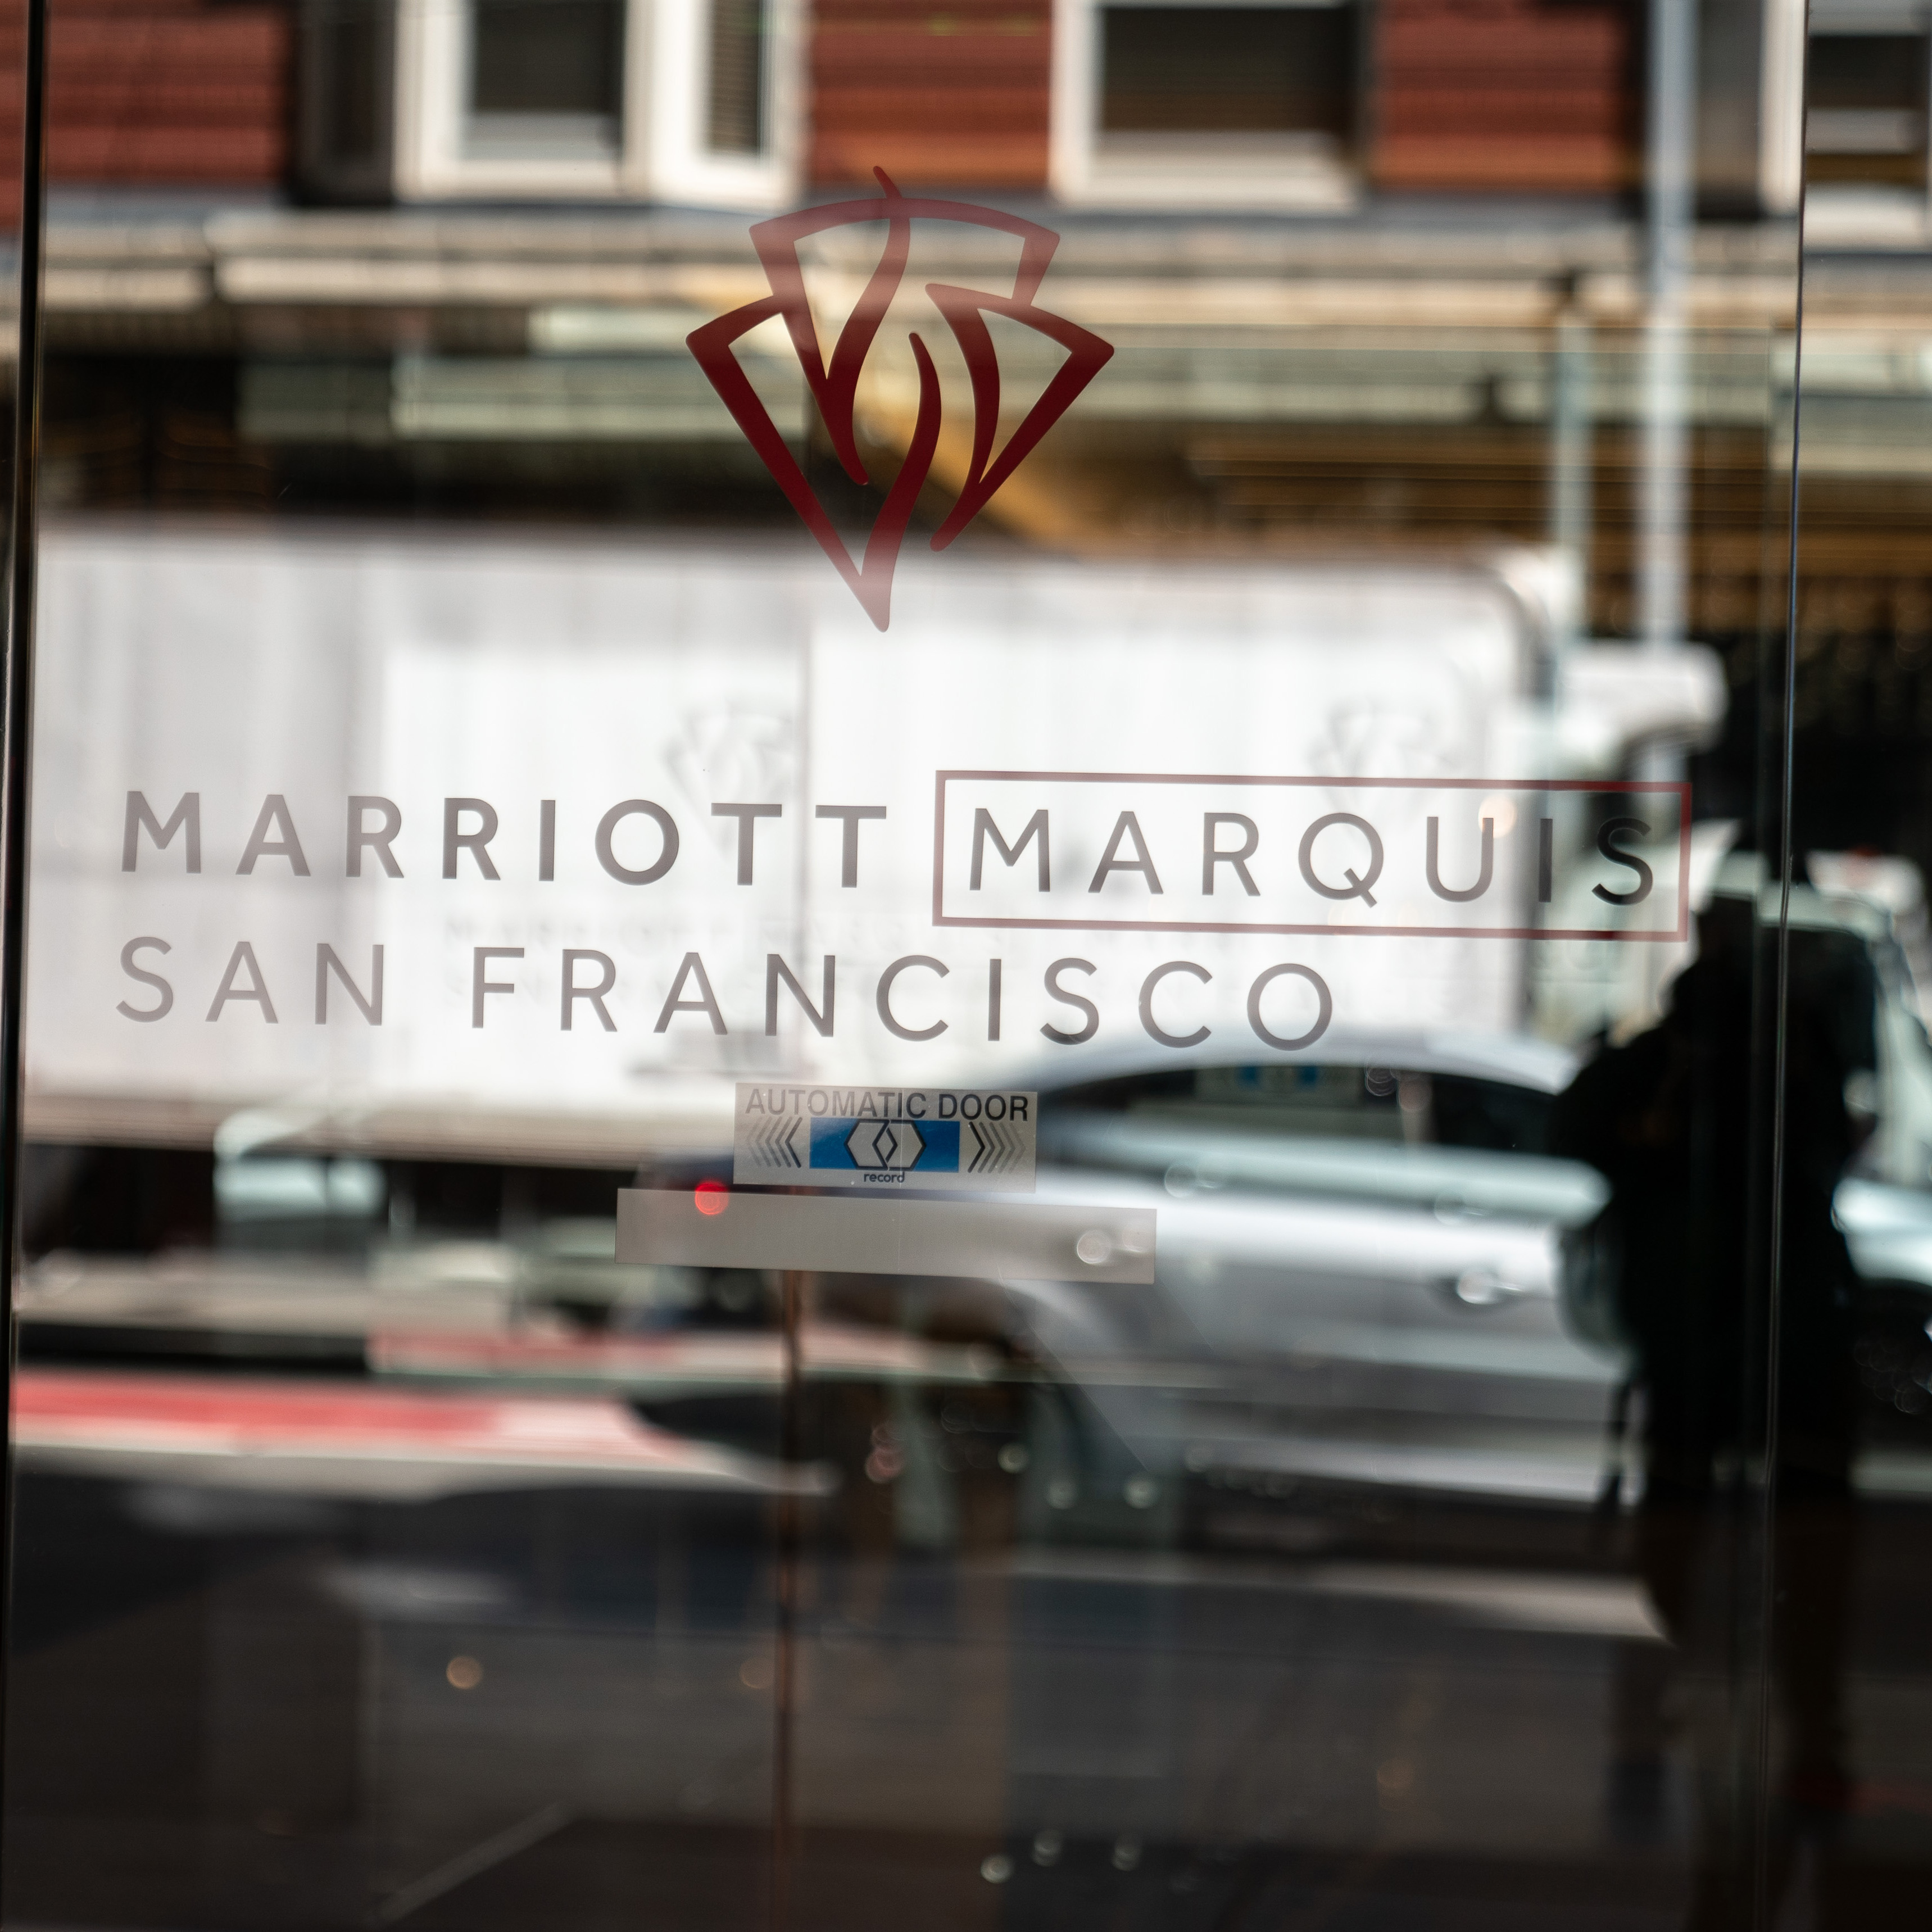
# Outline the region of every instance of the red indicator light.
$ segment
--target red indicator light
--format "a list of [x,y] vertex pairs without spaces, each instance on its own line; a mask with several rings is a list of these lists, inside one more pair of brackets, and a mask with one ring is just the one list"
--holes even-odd
[[725,1184],[713,1178],[700,1180],[694,1191],[694,1204],[700,1214],[714,1216],[724,1213],[730,1192]]

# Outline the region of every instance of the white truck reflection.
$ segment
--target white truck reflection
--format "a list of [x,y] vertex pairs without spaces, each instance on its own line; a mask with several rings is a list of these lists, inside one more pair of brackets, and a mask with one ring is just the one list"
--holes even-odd
[[[266,530],[165,533],[99,526],[50,530],[42,569],[28,1056],[29,1132],[48,1140],[205,1146],[245,1113],[254,1148],[593,1163],[715,1143],[737,1078],[1007,1083],[1037,1049],[1052,962],[1074,952],[1095,962],[1107,1028],[1133,1028],[1135,988],[1177,951],[1202,965],[1234,1024],[1258,970],[1292,957],[1345,988],[1338,1024],[1510,1030],[1524,1014],[1526,928],[1536,925],[1537,804],[1519,794],[1544,779],[1616,780],[1641,746],[1704,742],[1722,717],[1722,670],[1708,651],[1646,653],[1574,639],[1574,578],[1547,552],[1430,561],[1168,562],[986,556],[904,578],[890,634],[875,633],[814,555],[781,548]],[[1449,902],[1425,884],[1422,824],[1406,826],[1374,915],[1436,934],[1395,940],[1348,932],[1206,930],[1200,898],[1202,800],[1171,851],[1141,802],[1166,877],[1160,914],[1193,904],[1183,944],[1164,932],[1061,930],[935,926],[935,780],[940,772],[1294,777],[1300,821],[1347,809],[1349,784],[1499,786],[1455,795],[1493,806],[1495,880],[1477,906]],[[1084,886],[1105,856],[1062,796],[1054,891],[1117,922],[1154,884],[1126,867],[1095,897]],[[1302,890],[1290,832],[1270,828],[1256,868],[1319,916],[1361,911]],[[876,994],[894,961],[938,958],[898,995],[929,1042],[890,1028]],[[1472,877],[1472,811],[1443,819],[1444,878]],[[974,912],[1031,875],[1032,858],[958,896]],[[1206,923],[1257,906],[1225,867]],[[784,991],[767,1019],[774,956],[817,1006],[822,1027]],[[994,955],[1004,968],[1004,1025],[989,1038],[987,978]]]

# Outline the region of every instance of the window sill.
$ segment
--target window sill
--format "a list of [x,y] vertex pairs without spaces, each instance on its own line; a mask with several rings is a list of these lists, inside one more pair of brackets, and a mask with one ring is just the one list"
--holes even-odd
[[1817,184],[1808,191],[1805,214],[1805,238],[1808,247],[1918,249],[1932,243],[1932,206],[1924,192],[1909,188],[1851,184]]
[[1297,212],[1346,212],[1359,206],[1362,192],[1360,178],[1322,144],[1293,136],[1180,138],[1162,136],[1105,136],[1087,151],[1058,189],[1063,200],[1099,205],[1270,208]]

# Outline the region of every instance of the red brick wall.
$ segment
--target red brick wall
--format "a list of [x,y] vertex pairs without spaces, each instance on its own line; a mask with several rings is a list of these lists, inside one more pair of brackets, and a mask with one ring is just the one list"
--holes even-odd
[[943,10],[915,8],[896,0],[819,0],[814,11],[810,77],[810,177],[822,183],[866,182],[882,166],[903,186],[1043,187],[1047,176],[1052,26],[1050,0],[946,0]]
[[1622,0],[1382,0],[1376,13],[1371,172],[1378,185],[1408,189],[1612,190],[1635,180],[1641,113],[1636,9]]
[[[208,0],[50,0],[48,154],[52,179],[74,183],[266,184],[278,182],[286,172],[292,128],[292,10],[273,0],[214,4]],[[0,152],[8,176],[16,170],[23,27],[22,9],[10,4],[0,16]]]
[[80,182],[274,182],[285,172],[290,142],[292,14],[278,4],[210,4],[205,0],[50,0],[49,135],[51,178]]
[[[1611,190],[1630,183],[1641,129],[1634,0],[1382,0],[1375,11],[1370,172],[1378,185],[1400,188]],[[285,174],[291,134],[292,9],[282,0],[52,0],[50,162],[55,179],[78,182],[272,184]],[[901,0],[818,0],[810,57],[810,176],[820,183],[867,182],[879,166],[910,185],[1039,188],[1046,181],[1052,46],[1051,0],[950,0],[945,12],[910,10]],[[18,4],[0,4],[0,144],[17,140],[20,24]]]

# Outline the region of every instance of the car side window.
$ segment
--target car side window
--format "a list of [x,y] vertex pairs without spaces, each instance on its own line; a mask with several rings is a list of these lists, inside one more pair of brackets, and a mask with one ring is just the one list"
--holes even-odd
[[1298,1064],[1205,1066],[1092,1083],[1042,1098],[1043,1119],[1077,1114],[1106,1114],[1149,1126],[1218,1132],[1397,1141],[1408,1138],[1404,1126],[1405,1078],[1411,1082],[1408,1098],[1412,1108],[1415,1094],[1413,1078],[1389,1069],[1348,1064]]
[[1551,1096],[1501,1082],[1364,1064],[1247,1064],[1153,1072],[1086,1084],[1042,1096],[1042,1123],[1049,1130],[1057,1121],[1077,1115],[1106,1115],[1142,1124],[1208,1132],[1445,1145],[1530,1154],[1546,1150]]
[[1549,1152],[1550,1120],[1556,1096],[1552,1094],[1504,1082],[1462,1076],[1436,1076],[1431,1080],[1432,1139],[1442,1145],[1538,1154]]

